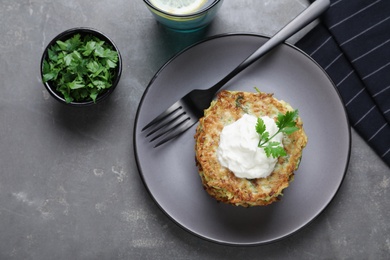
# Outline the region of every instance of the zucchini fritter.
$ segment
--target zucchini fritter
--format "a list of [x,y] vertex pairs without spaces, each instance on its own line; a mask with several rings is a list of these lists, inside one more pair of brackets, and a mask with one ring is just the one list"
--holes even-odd
[[230,204],[247,207],[253,206],[268,205],[278,200],[283,191],[294,178],[294,171],[298,168],[301,158],[303,149],[306,145],[307,141],[307,137],[303,129],[303,124],[300,117],[296,120],[296,126],[300,129],[290,135],[284,135],[283,140],[283,145],[288,156],[280,157],[272,173],[267,178],[248,179],[236,177],[230,170],[221,166],[217,158],[217,150],[219,143],[220,134],[224,126],[232,123],[241,118],[244,113],[256,116],[257,117],[268,116],[276,120],[279,113],[285,114],[288,111],[294,110],[287,102],[280,101],[273,97],[273,94],[261,93],[254,93],[234,91],[221,91],[208,109],[205,110],[204,115],[200,120],[196,130],[195,139],[196,162],[203,185],[206,191],[213,197],[219,201]]

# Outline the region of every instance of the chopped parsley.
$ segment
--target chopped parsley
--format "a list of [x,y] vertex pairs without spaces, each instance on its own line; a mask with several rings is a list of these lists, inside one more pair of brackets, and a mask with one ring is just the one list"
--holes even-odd
[[119,55],[111,45],[93,35],[87,35],[83,36],[76,34],[65,41],[58,41],[48,49],[48,54],[43,63],[43,82],[51,81],[56,88],[56,90],[62,94],[67,103],[74,101],[89,101],[91,100],[95,102],[98,95],[112,86],[116,73],[115,69],[118,65]]

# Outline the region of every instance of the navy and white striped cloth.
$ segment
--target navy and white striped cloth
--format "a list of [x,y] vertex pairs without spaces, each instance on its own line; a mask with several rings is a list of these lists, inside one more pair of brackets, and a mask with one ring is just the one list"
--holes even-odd
[[322,22],[295,44],[307,53],[324,68],[335,84],[341,96],[346,108],[351,126],[358,132],[383,160],[390,167],[390,41],[390,0],[331,0],[331,6],[322,18]]

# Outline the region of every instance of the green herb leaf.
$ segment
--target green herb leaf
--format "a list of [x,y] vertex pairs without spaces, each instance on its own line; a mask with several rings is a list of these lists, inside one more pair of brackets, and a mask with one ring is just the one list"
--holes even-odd
[[88,41],[85,46],[85,49],[83,53],[84,56],[88,56],[91,55],[91,54],[94,50],[96,46],[96,42],[94,41]]
[[298,130],[299,130],[299,128],[294,126],[295,127],[286,127],[281,130],[281,132],[285,133],[285,134],[289,135]]
[[280,113],[277,117],[276,125],[279,127],[278,131],[270,137],[270,133],[266,131],[266,126],[264,122],[261,118],[258,118],[256,126],[256,131],[259,135],[259,139],[258,147],[263,148],[265,152],[267,157],[273,156],[271,157],[276,158],[283,156],[287,156],[286,152],[279,142],[271,141],[277,134],[282,133],[289,135],[300,129],[296,125],[296,120],[298,117],[298,109],[293,111],[288,111],[284,115]]
[[273,156],[271,157],[276,158],[281,156],[285,156],[286,154],[286,152],[282,146],[281,147],[279,142],[268,142],[266,147],[265,145],[264,150],[265,150],[267,157]]
[[295,111],[289,111],[284,114],[284,115],[280,113],[279,114],[277,118],[277,123],[276,121],[277,126],[281,129],[288,127],[295,127],[295,121],[298,116],[298,110],[293,110]]
[[68,45],[64,42],[60,40],[56,41],[56,42],[59,48],[63,51],[68,51]]
[[68,83],[68,87],[73,90],[76,89],[84,88],[86,86],[80,81],[76,81],[75,79],[75,81]]
[[258,118],[257,121],[256,128],[256,132],[260,135],[261,135],[265,132],[266,128],[266,126],[264,122],[261,118]]

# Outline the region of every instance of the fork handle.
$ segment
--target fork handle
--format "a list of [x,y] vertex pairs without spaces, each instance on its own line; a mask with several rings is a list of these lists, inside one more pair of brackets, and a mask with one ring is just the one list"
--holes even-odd
[[286,40],[291,36],[300,30],[320,16],[323,12],[329,8],[330,4],[330,0],[317,0],[308,7],[296,17],[280,30],[265,43],[247,58],[238,66],[226,76],[210,89],[214,94],[224,85],[231,79],[254,62],[263,56],[271,50]]

